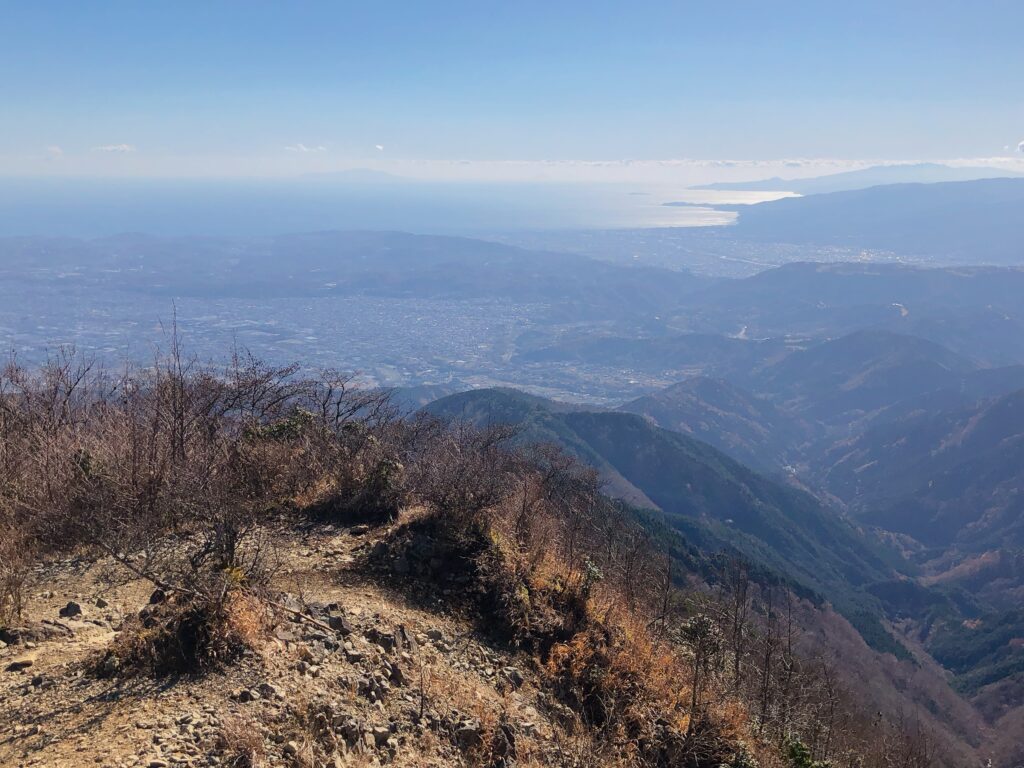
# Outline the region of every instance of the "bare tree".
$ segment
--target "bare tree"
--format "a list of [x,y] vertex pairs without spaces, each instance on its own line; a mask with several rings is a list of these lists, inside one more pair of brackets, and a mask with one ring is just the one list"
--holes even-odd
[[517,431],[511,426],[499,425],[480,430],[460,421],[440,428],[416,465],[413,486],[418,497],[425,505],[436,513],[445,515],[467,528],[479,522],[481,513],[502,501],[511,492],[514,458],[507,448]]

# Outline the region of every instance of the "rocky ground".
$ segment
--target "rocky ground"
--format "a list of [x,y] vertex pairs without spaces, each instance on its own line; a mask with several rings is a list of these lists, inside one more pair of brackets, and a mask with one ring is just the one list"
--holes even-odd
[[201,766],[249,764],[238,755],[255,755],[263,765],[501,765],[514,759],[517,765],[565,763],[571,744],[551,714],[559,710],[532,682],[531,658],[489,641],[458,609],[460,583],[417,584],[413,595],[406,577],[401,588],[383,571],[366,566],[368,553],[381,550],[382,529],[326,526],[280,535],[280,567],[275,578],[275,621],[259,648],[234,665],[199,677],[104,679],[92,671],[129,616],[148,603],[153,585],[127,579],[107,562],[62,561],[38,571],[21,626],[0,634],[0,766]]

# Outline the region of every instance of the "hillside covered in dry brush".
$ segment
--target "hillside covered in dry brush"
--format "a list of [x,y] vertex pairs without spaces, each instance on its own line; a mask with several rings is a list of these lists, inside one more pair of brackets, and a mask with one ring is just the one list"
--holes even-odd
[[688,552],[629,506],[604,496],[595,472],[551,446],[522,444],[507,427],[482,428],[399,412],[384,392],[360,389],[349,375],[274,367],[238,351],[223,365],[201,364],[183,353],[173,338],[169,352],[144,369],[102,370],[68,351],[31,370],[10,361],[0,378],[0,690],[8,715],[0,723],[0,763],[7,765],[274,765],[685,766],[699,768],[940,766],[947,760],[917,717],[870,713],[847,692],[833,664],[802,651],[801,600],[736,557]]

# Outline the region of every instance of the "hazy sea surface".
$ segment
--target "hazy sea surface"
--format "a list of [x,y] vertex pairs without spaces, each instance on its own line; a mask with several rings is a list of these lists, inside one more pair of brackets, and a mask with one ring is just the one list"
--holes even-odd
[[[714,204],[754,203],[781,197],[788,193],[727,192],[658,186],[516,183],[490,184],[460,182],[434,183],[399,180],[356,184],[317,179],[224,181],[48,179],[0,179],[0,236],[42,235],[99,236],[128,232],[157,234],[264,235],[333,229],[401,230],[422,233],[474,235],[493,231],[701,226],[730,224],[737,214],[713,209]],[[690,206],[665,206],[666,202],[694,203]]]

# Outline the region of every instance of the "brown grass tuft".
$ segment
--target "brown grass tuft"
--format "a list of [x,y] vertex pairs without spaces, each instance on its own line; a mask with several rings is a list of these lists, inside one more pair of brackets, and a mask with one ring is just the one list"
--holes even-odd
[[257,723],[251,719],[238,717],[225,720],[218,737],[218,747],[222,755],[222,764],[232,768],[261,768],[267,756],[264,741]]

